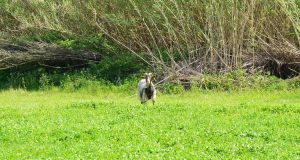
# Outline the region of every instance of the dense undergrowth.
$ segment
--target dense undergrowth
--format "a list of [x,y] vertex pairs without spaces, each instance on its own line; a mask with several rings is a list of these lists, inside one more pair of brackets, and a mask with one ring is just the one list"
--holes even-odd
[[[287,78],[299,74],[296,56],[300,41],[299,30],[299,0],[282,1],[284,0],[268,1],[255,0],[195,1],[170,0],[162,1],[145,1],[132,0],[128,1],[94,0],[89,2],[68,0],[64,1],[41,0],[37,1],[14,1],[4,0],[0,2],[1,7],[0,17],[1,15],[0,28],[4,37],[18,37],[33,35],[27,40],[44,41],[78,49],[95,49],[116,54],[121,54],[109,45],[105,47],[97,45],[99,39],[93,40],[88,37],[102,36],[119,48],[126,50],[151,67],[158,73],[165,75],[175,74],[177,70],[180,74],[189,75],[196,72],[202,72],[216,73],[220,71],[230,71],[240,68],[244,68],[254,70],[258,67],[266,66],[267,69],[272,71],[279,77]],[[76,39],[93,41],[92,45],[78,44]],[[186,68],[181,70],[182,66]]]
[[[100,62],[86,64],[82,67],[69,66],[59,69],[48,67],[43,67],[33,63],[0,71],[0,89],[19,88],[33,90],[57,87],[72,90],[76,90],[90,86],[124,86],[135,86],[142,73],[150,71],[158,74],[157,82],[170,75],[173,75],[163,83],[158,85],[159,89],[167,93],[178,93],[184,90],[180,81],[176,77],[184,76],[189,81],[191,89],[212,90],[237,90],[251,88],[274,89],[290,89],[299,87],[299,79],[295,78],[284,81],[273,76],[289,78],[298,74],[293,71],[281,69],[277,62],[282,66],[289,64],[294,55],[287,51],[294,52],[299,44],[299,20],[297,16],[299,12],[299,1],[274,1],[270,2],[253,0],[249,1],[195,1],[185,2],[178,0],[158,1],[146,3],[132,0],[127,3],[116,1],[95,1],[75,3],[71,1],[56,2],[47,0],[37,1],[0,1],[1,7],[0,38],[8,39],[17,44],[35,42],[44,42],[75,50],[91,50],[101,55]],[[254,66],[264,59],[275,60],[268,69],[279,72],[262,72]],[[282,46],[276,44],[288,44],[289,48]],[[279,46],[284,50],[278,50],[273,46]],[[269,56],[259,57],[267,52]],[[292,69],[297,71],[297,67]],[[102,8],[97,6],[106,6]]]
[[[18,37],[13,37],[16,44],[37,41],[41,41],[55,44],[61,47],[77,50],[90,50],[101,54],[101,60],[98,62],[91,62],[81,67],[75,67],[69,66],[60,69],[42,66],[34,63],[20,66],[0,71],[0,89],[21,89],[32,90],[57,88],[70,91],[89,89],[93,90],[98,89],[110,89],[112,88],[131,91],[135,90],[137,82],[144,72],[154,71],[150,66],[144,63],[133,55],[119,46],[109,42],[103,36],[99,35],[88,37],[81,37],[69,35],[53,34],[56,32],[44,32],[40,34],[29,33]],[[300,79],[296,77],[288,80],[283,80],[267,72],[255,72],[249,73],[242,69],[235,69],[237,70],[220,73],[204,73],[200,76],[190,77],[187,88],[193,90],[220,90],[224,91],[237,90],[258,89],[277,90],[298,88],[300,85]],[[162,92],[167,93],[181,93],[186,89],[180,80],[172,79],[166,79],[163,83],[157,84],[157,88]],[[164,77],[160,77],[160,79],[156,79],[155,82],[161,81]]]
[[[134,65],[130,68],[116,67],[123,63],[108,61],[102,61],[101,63],[92,65],[87,68],[79,70],[62,71],[58,70],[49,70],[42,68],[25,70],[13,71],[0,71],[0,89],[17,89],[36,90],[40,89],[45,90],[50,90],[54,88],[67,91],[72,91],[85,90],[93,92],[97,90],[104,90],[108,91],[112,89],[122,91],[127,91],[131,93],[136,90],[137,83],[144,71],[139,69]],[[229,72],[222,74],[204,74],[199,77],[192,78],[187,84],[180,81],[172,81],[166,80],[165,82],[157,84],[157,87],[160,92],[172,94],[180,93],[187,90],[202,91],[208,90],[225,91],[248,90],[254,89],[259,90],[292,90],[300,87],[300,81],[299,77],[293,78],[294,79],[283,80],[274,76],[261,73],[251,74],[247,74],[242,70],[238,70],[233,72]],[[158,83],[160,80],[154,80],[154,83]],[[124,61],[125,65],[128,61]]]
[[[144,72],[149,72],[154,70],[142,61],[118,46],[113,44],[108,41],[101,35],[96,35],[91,37],[65,36],[46,32],[41,34],[30,33],[14,39],[15,43],[24,43],[30,41],[41,41],[55,44],[61,47],[77,50],[89,50],[97,52],[102,56],[100,62],[92,62],[88,63],[82,67],[75,67],[69,66],[58,69],[56,68],[41,66],[37,64],[33,63],[12,68],[5,70],[0,70],[0,89],[17,89],[36,90],[40,89],[47,90],[54,88],[70,91],[83,90],[90,90],[93,92],[98,89],[105,89],[109,90],[113,88],[117,90],[130,91],[135,90],[137,82]],[[279,90],[294,89],[300,87],[300,80],[298,77],[286,80],[283,80],[267,72],[256,72],[248,73],[243,69],[235,69],[237,70],[220,73],[204,73],[200,76],[190,77],[187,85],[188,90],[218,90],[222,91],[254,89],[275,90]],[[166,93],[180,93],[186,90],[185,85],[180,80],[172,79],[167,79],[161,83],[156,85],[159,91]],[[160,79],[156,79],[155,83],[165,78],[160,76]]]

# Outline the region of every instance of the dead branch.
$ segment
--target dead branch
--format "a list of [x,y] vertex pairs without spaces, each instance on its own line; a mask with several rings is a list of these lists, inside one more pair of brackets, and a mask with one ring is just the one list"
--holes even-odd
[[0,69],[6,69],[29,63],[35,62],[39,64],[43,64],[45,66],[50,66],[46,62],[57,62],[58,64],[62,64],[62,66],[51,66],[53,67],[63,68],[67,64],[73,64],[73,66],[77,66],[84,65],[88,62],[92,61],[97,63],[100,59],[100,54],[94,52],[88,51],[77,51],[70,49],[63,48],[53,44],[41,43],[40,42],[30,43],[23,45],[16,45],[4,40],[0,40]]

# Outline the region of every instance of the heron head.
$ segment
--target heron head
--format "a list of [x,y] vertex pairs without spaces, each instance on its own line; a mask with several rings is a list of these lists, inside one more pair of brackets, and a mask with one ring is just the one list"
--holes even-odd
[[151,83],[152,79],[152,73],[145,73],[144,77],[145,75],[146,84],[149,85]]

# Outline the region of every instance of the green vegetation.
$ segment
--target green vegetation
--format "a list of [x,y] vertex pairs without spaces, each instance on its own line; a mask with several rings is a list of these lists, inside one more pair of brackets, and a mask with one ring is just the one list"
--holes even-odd
[[[163,0],[95,0],[85,1],[65,0],[61,1],[45,0],[0,0],[0,159],[300,159],[300,76],[299,48],[300,44],[300,0]],[[158,98],[156,105],[141,105],[135,95],[138,80],[144,72],[152,72],[157,76],[153,83],[162,82],[157,84]]]
[[[116,59],[112,61],[110,58],[105,58],[97,64],[92,64],[87,68],[74,70],[56,69],[50,69],[39,67],[34,68],[30,67],[28,68],[24,67],[17,70],[16,69],[4,70],[0,71],[0,90],[13,89],[38,90],[38,89],[49,90],[53,88],[57,88],[63,91],[89,90],[88,88],[100,89],[104,87],[108,88],[117,86],[124,91],[130,91],[135,89],[138,80],[145,72],[149,72],[147,68],[143,68],[142,64],[133,63],[136,59],[131,56],[125,57],[124,55],[122,59]],[[207,90],[222,91],[237,91],[253,89],[262,90],[267,90],[271,91],[276,90],[292,90],[300,88],[300,77],[296,77],[288,80],[283,80],[269,74],[260,73],[252,74],[247,73],[242,70],[236,70],[236,71],[217,74],[205,74],[201,76],[191,77],[191,80],[187,83],[188,87],[188,90],[196,90],[203,91]],[[171,81],[168,79],[163,83],[157,84],[157,88],[162,92],[167,94],[180,93],[184,91],[184,86],[181,81],[175,79]],[[157,83],[161,80],[157,79],[153,83]]]
[[62,92],[57,90],[32,92],[21,90],[8,90],[0,93],[0,159],[124,159],[251,159],[298,159],[300,155],[300,145],[299,141],[300,123],[299,119],[300,109],[300,90],[286,91],[256,91],[258,90],[235,92],[187,92],[177,95],[158,95],[158,103],[154,107],[149,103],[145,105],[140,104],[135,96],[130,96],[134,91],[127,93],[115,89],[103,89],[96,93],[84,91],[72,92]]
[[128,83],[133,84],[131,80],[135,80],[142,75],[142,71],[146,71],[137,63],[140,63],[131,57],[133,56],[122,57],[125,59],[118,59],[112,62],[109,58],[104,58],[100,63],[96,64],[92,64],[87,68],[71,70],[72,69],[49,69],[41,67],[33,66],[37,68],[33,68],[31,65],[29,68],[24,67],[18,69],[0,70],[0,90],[11,89],[20,89],[35,90],[55,87],[59,87],[62,89],[66,89],[65,86],[73,86],[74,90],[81,88],[85,88],[88,84],[99,85],[99,83],[106,85],[114,85],[116,80],[123,84]]

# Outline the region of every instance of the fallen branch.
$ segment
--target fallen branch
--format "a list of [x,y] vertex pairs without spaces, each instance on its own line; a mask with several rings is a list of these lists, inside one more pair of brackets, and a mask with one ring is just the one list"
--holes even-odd
[[[35,62],[44,66],[52,67],[57,68],[66,68],[65,65],[72,64],[70,67],[85,65],[89,62],[98,62],[100,59],[100,54],[98,53],[87,51],[77,51],[70,49],[62,48],[58,46],[53,44],[41,43],[29,43],[25,45],[16,45],[4,40],[0,40],[0,69],[6,69],[18,66],[29,63]],[[52,66],[47,64],[47,62],[51,62],[59,65],[57,66]]]

